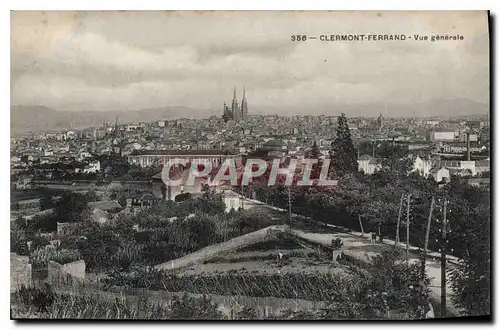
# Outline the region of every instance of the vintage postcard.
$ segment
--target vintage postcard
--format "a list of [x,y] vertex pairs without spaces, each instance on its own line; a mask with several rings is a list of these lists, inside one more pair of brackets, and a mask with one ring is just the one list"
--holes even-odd
[[488,11],[11,11],[11,135],[10,286],[12,319],[155,320],[404,320],[472,317],[491,318],[490,91],[490,19]]

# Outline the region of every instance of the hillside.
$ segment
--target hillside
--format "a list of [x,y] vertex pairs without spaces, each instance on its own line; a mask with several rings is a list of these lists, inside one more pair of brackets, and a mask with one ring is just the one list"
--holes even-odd
[[145,122],[163,119],[188,118],[202,118],[211,116],[211,110],[197,110],[185,107],[179,106],[155,108],[139,110],[119,111],[59,111],[49,108],[41,106],[13,106],[11,109],[11,133],[16,134],[21,134],[31,132],[66,129],[70,128],[79,129],[95,126],[99,126],[105,121],[114,123],[117,117],[120,123]]

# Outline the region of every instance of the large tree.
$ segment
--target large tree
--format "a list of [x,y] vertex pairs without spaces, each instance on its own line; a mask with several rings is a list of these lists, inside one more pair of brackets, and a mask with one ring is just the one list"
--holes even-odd
[[357,162],[357,154],[353,144],[346,116],[342,113],[338,118],[337,136],[332,145],[332,165],[336,176],[342,176],[349,173],[353,173],[357,172],[358,165]]
[[408,146],[395,145],[391,143],[383,142],[380,146],[377,151],[377,155],[381,160],[383,168],[392,172],[395,172],[401,175],[406,175],[411,169],[413,163],[411,158],[409,157]]
[[316,140],[314,140],[313,144],[309,153],[309,158],[312,159],[319,159],[319,158],[321,155],[321,153],[317,144]]
[[452,269],[450,273],[454,295],[453,301],[462,308],[465,316],[491,315],[491,250],[490,241],[491,237],[490,228],[490,205],[480,205],[473,210],[470,217],[462,225],[460,229],[462,236],[462,243],[465,250],[460,259],[460,264]]

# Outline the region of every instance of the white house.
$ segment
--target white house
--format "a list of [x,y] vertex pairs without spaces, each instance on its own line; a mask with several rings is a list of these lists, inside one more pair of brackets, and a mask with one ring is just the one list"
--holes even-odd
[[225,190],[224,193],[223,201],[224,201],[226,207],[225,212],[229,212],[231,209],[238,210],[241,206],[242,208],[242,201],[240,195],[239,195],[234,192],[230,190]]
[[445,169],[452,172],[449,173],[460,175],[476,175],[476,161],[442,160],[423,159],[418,156],[414,160],[412,172],[417,172],[421,175],[425,177],[431,175],[435,177],[437,171],[441,171],[444,176],[450,175],[441,169]]
[[74,131],[71,130],[66,132],[67,139],[73,139],[77,138],[77,133]]
[[368,175],[372,175],[375,171],[380,169],[382,166],[378,163],[376,159],[366,154],[361,156],[358,159],[358,170],[363,172]]
[[453,141],[457,135],[454,130],[450,129],[451,130],[446,130],[442,129],[444,130],[438,130],[430,132],[430,136],[431,140],[436,141]]
[[484,160],[482,160],[476,161],[475,170],[476,170],[476,174],[480,174],[484,172],[490,172],[490,160],[488,159]]
[[78,160],[80,160],[80,161],[85,159],[92,156],[91,155],[89,152],[85,151],[81,151],[78,156]]
[[100,171],[101,167],[100,166],[100,162],[97,160],[89,163],[89,165],[84,167],[83,173],[95,173],[99,171]]
[[413,166],[413,172],[417,172],[422,176],[427,177],[429,174],[432,168],[432,161],[430,160],[424,159],[419,156],[417,156],[414,161]]
[[437,183],[441,182],[446,181],[444,182],[449,182],[450,178],[450,172],[447,168],[443,167],[435,167],[430,171],[432,176]]
[[96,208],[92,208],[91,211],[91,219],[96,222],[102,224],[106,223],[109,219],[110,218],[110,214],[107,212]]
[[429,126],[435,126],[439,125],[440,122],[435,120],[428,120],[427,122],[426,120],[426,125]]
[[470,170],[473,176],[476,175],[476,162],[474,161],[466,161],[462,160],[460,163],[460,167],[461,169],[465,169]]

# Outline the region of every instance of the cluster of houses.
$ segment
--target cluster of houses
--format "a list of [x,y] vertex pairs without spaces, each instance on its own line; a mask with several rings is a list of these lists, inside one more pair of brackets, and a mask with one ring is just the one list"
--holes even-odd
[[[416,172],[425,177],[432,177],[437,182],[449,182],[451,176],[470,177],[477,177],[482,176],[483,173],[490,172],[490,159],[478,160],[442,160],[437,158],[423,157],[418,155],[413,158],[413,162],[411,172]],[[363,172],[368,175],[371,175],[378,171],[382,170],[381,160],[365,154],[358,158],[358,170]]]

